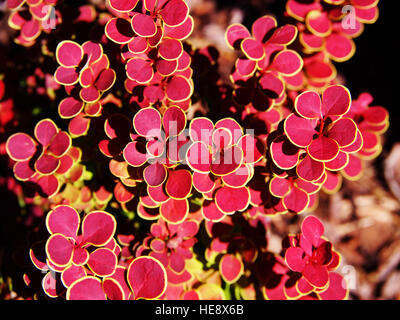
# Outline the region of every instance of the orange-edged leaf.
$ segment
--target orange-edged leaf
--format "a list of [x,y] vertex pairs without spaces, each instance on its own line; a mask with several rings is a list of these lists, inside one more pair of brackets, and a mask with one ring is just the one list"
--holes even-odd
[[189,207],[187,199],[176,199],[170,198],[169,200],[161,204],[160,209],[160,213],[163,218],[169,223],[173,224],[177,224],[183,222],[186,218],[188,214]]
[[114,235],[116,228],[116,221],[114,217],[110,214],[106,212],[102,211],[92,211],[83,218],[82,225],[82,243],[86,243],[95,246],[101,246],[107,243]]
[[321,178],[321,177],[324,173],[325,169],[324,164],[323,162],[313,160],[310,156],[307,155],[307,156],[302,159],[299,163],[296,168],[298,176],[304,180],[309,181],[309,182],[316,181]]
[[169,170],[168,176],[165,187],[167,194],[171,197],[178,199],[184,199],[190,194],[192,186],[192,178],[191,173],[187,170],[182,169],[180,170],[173,170],[175,171]]
[[165,292],[167,284],[167,275],[164,266],[157,260],[155,258],[142,256],[135,259],[129,264],[127,275],[127,281],[134,295],[134,299],[156,299],[162,295]]
[[86,276],[87,274],[84,267],[80,266],[71,265],[63,271],[61,275],[61,279],[63,284],[67,288],[74,282]]
[[229,46],[233,49],[235,48],[239,48],[242,41],[242,40],[251,36],[249,32],[246,27],[240,24],[233,24],[228,27],[228,28],[225,34],[226,41]]
[[52,234],[49,238],[46,243],[46,253],[48,258],[51,262],[57,266],[62,267],[66,266],[71,262],[74,246],[73,242],[61,234],[57,233],[56,234]]
[[189,13],[189,9],[185,1],[181,0],[170,0],[164,5],[160,12],[160,14],[165,24],[169,26],[178,26],[185,22]]
[[34,140],[28,135],[23,133],[17,133],[10,136],[7,140],[6,145],[6,149],[8,154],[13,160],[18,161],[28,160],[33,156],[36,151],[36,144]]
[[244,269],[244,266],[242,261],[236,256],[232,254],[225,254],[220,261],[219,268],[220,273],[225,282],[226,282],[230,284],[237,282],[243,273]]
[[67,291],[66,296],[66,300],[106,300],[106,296],[104,292],[101,284],[101,280],[95,277],[91,276],[87,276],[77,280],[70,285]]
[[232,214],[238,211],[242,211],[246,209],[249,203],[250,199],[250,193],[246,187],[237,188],[233,188],[225,186],[219,189],[218,189],[215,195],[215,201],[217,206],[220,210],[226,214]]
[[283,204],[286,209],[291,212],[297,213],[301,213],[306,209],[307,209],[309,202],[309,198],[308,193],[299,188],[292,188],[288,194],[283,198]]
[[116,268],[118,260],[117,257],[113,251],[107,248],[99,248],[90,253],[89,258],[87,264],[91,271],[98,276],[103,277],[109,276],[113,274]]
[[343,276],[336,272],[330,272],[329,275],[329,285],[327,289],[323,291],[318,293],[318,296],[324,300],[345,300],[349,294],[349,290],[347,286],[346,281],[343,277]]
[[69,238],[76,239],[77,234],[80,224],[80,218],[78,213],[75,209],[70,206],[66,205],[57,206],[47,214],[46,221],[46,226],[50,234],[59,233]]

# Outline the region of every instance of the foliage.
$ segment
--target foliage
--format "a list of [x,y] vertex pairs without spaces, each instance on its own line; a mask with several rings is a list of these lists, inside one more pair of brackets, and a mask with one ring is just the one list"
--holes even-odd
[[[211,48],[196,48],[187,40],[196,26],[184,0],[113,0],[74,7],[66,1],[38,1],[8,0],[10,27],[19,30],[13,41],[27,51],[37,50],[35,71],[20,61],[27,74],[26,96],[40,98],[39,118],[22,119],[8,88],[8,72],[0,82],[0,133],[5,136],[1,153],[11,171],[1,182],[47,227],[43,231],[37,221],[29,255],[36,269],[27,269],[23,277],[33,294],[29,298],[102,299],[307,299],[345,299],[350,292],[338,269],[341,255],[324,236],[324,226],[317,217],[308,215],[302,221],[300,233],[283,239],[281,253],[268,251],[268,230],[276,214],[297,215],[310,212],[317,206],[320,192],[336,193],[345,179],[355,180],[362,175],[364,162],[378,156],[382,149],[381,138],[388,127],[388,112],[383,107],[371,105],[374,97],[365,92],[355,100],[337,73],[334,63],[349,60],[356,50],[353,39],[362,33],[364,23],[374,23],[378,14],[377,1],[341,0],[287,1],[285,16],[288,23],[281,26],[273,15],[260,16],[249,29],[241,24],[232,24],[226,31],[226,43],[237,58],[230,74],[230,83],[224,83],[219,73],[208,77],[218,64],[216,50]],[[354,28],[345,28],[352,22],[342,9],[348,5],[355,10]],[[194,112],[195,104],[200,104],[209,114],[200,115]]]

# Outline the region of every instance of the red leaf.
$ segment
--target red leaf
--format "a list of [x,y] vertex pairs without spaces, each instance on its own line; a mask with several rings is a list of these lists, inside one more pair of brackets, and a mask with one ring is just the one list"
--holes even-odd
[[116,221],[114,217],[110,214],[106,212],[102,211],[92,211],[83,218],[82,225],[82,243],[86,243],[95,246],[101,246],[107,243],[114,235],[116,228]]
[[333,123],[332,127],[328,130],[328,137],[335,140],[341,148],[346,147],[352,144],[356,140],[358,132],[357,126],[353,120],[349,118],[342,118]]
[[67,291],[66,296],[66,300],[106,300],[106,297],[102,287],[100,279],[92,276],[87,276],[77,280],[71,284]]
[[252,27],[252,33],[256,40],[260,42],[264,42],[265,43],[267,39],[265,39],[267,34],[273,29],[276,28],[277,24],[276,19],[271,16],[267,15],[257,19],[253,24]]
[[164,36],[169,38],[173,38],[179,40],[184,40],[190,36],[192,32],[194,27],[194,23],[193,19],[189,14],[186,19],[183,23],[178,26],[172,26],[164,25]]
[[129,12],[133,10],[136,6],[139,1],[140,0],[109,0],[110,7],[119,12]]
[[70,238],[76,239],[77,234],[80,224],[80,218],[78,213],[75,209],[70,206],[66,205],[59,205],[49,212],[46,218],[46,225],[47,229],[51,234],[58,233]]
[[233,188],[225,186],[219,189],[218,189],[215,195],[215,200],[216,204],[220,210],[226,214],[232,214],[238,211],[242,211],[246,209],[249,203],[250,199],[250,193],[246,187],[237,188]]
[[34,134],[37,140],[45,147],[47,147],[58,132],[59,131],[57,127],[51,119],[43,119],[37,123],[35,127]]
[[16,162],[13,168],[13,172],[15,176],[16,179],[23,181],[25,181],[32,177],[35,173],[35,172],[30,166],[30,162],[31,161],[28,160],[24,161]]
[[232,254],[227,254],[222,257],[222,258],[219,265],[219,270],[221,275],[225,282],[229,283],[230,284],[237,282],[243,273],[244,269],[244,267],[243,262],[239,258]]
[[322,223],[321,223],[319,219],[313,216],[308,216],[303,220],[301,228],[303,236],[310,241],[315,246],[317,246],[319,240],[323,234],[324,232],[324,227]]
[[321,109],[321,101],[320,97],[318,93],[314,91],[306,91],[297,96],[295,102],[295,106],[296,110],[302,117],[310,119],[321,118],[322,118]]
[[132,29],[130,21],[127,20],[122,18],[114,18],[110,20],[106,23],[105,29],[105,33],[108,38],[114,42],[120,44],[124,44],[129,42],[135,35]]
[[159,113],[155,108],[149,107],[150,108],[145,108],[138,111],[135,115],[133,119],[133,124],[136,132],[142,136],[147,137],[159,137],[161,128],[161,117]]
[[243,159],[243,153],[242,149],[236,146],[231,146],[226,148],[222,151],[217,153],[211,163],[210,170],[214,175],[220,175],[220,176],[229,174],[235,172],[239,168],[242,163]]
[[240,187],[245,186],[251,177],[251,172],[248,165],[246,165],[242,164],[236,171],[227,175],[222,176],[222,181],[227,185],[231,187]]
[[158,51],[161,57],[166,60],[177,60],[181,56],[183,52],[183,48],[182,43],[178,40],[170,38],[166,38],[164,37],[162,41],[159,45],[158,47]]
[[316,139],[314,139],[308,147],[307,150],[308,154],[315,160],[320,161],[330,161],[332,160],[338,155],[339,151],[339,147],[338,143],[334,140],[325,136],[321,135]]
[[191,169],[198,172],[205,173],[210,172],[210,167],[212,159],[211,155],[207,146],[204,142],[196,141],[188,148],[186,156],[186,160]]
[[287,170],[292,168],[296,166],[299,161],[299,157],[300,149],[294,145],[287,139],[285,135],[281,135],[274,139],[270,147],[270,151],[272,159],[277,166],[282,169]]
[[290,76],[294,75],[302,69],[303,65],[303,61],[299,54],[292,50],[283,50],[278,53],[271,64],[270,68],[274,69],[280,73],[286,76]]
[[233,49],[238,47],[243,39],[247,38],[251,36],[249,32],[246,27],[240,24],[231,24],[228,28],[225,34],[225,37],[228,45]]
[[172,106],[167,109],[164,114],[162,120],[164,130],[166,137],[172,136],[176,136],[180,135],[186,126],[186,115],[182,109],[176,106]]
[[144,145],[139,142],[135,141],[127,144],[123,151],[123,155],[128,164],[134,167],[138,167],[146,163],[147,159],[147,152]]
[[55,135],[51,141],[48,149],[54,156],[58,157],[62,157],[68,151],[72,144],[71,139],[71,138],[66,132],[62,131],[60,131]]
[[142,37],[151,37],[155,35],[157,31],[155,22],[153,20],[151,16],[143,14],[137,13],[132,18],[131,23],[133,31]]
[[102,91],[106,91],[110,89],[113,85],[116,79],[116,75],[114,70],[112,69],[103,69],[98,76],[97,80],[95,82],[95,86],[98,90]]
[[163,218],[169,223],[173,224],[177,224],[183,222],[186,218],[188,214],[189,207],[187,199],[176,199],[170,198],[169,200],[161,204],[160,209],[160,213]]
[[61,279],[63,284],[67,288],[74,282],[86,276],[87,275],[84,267],[80,266],[71,265],[63,271],[61,275]]
[[189,9],[185,1],[181,0],[169,0],[165,5],[160,12],[161,15],[166,25],[171,26],[177,26],[183,23],[186,19],[189,13]]
[[203,217],[207,220],[209,220],[215,222],[221,221],[225,216],[224,212],[221,211],[216,205],[214,201],[206,200],[205,200],[202,205],[202,211]]
[[57,233],[51,235],[48,239],[46,243],[46,250],[47,258],[54,264],[59,267],[63,267],[68,265],[72,258],[73,251],[74,247],[74,244],[62,234]]
[[285,260],[288,266],[292,271],[299,272],[303,272],[304,269],[306,264],[304,250],[301,248],[295,247],[291,247],[289,248],[288,248],[285,254]]
[[323,162],[316,161],[311,158],[311,157],[307,155],[303,160],[301,160],[296,169],[298,176],[303,179],[310,182],[319,180],[324,173],[325,169],[324,164]]
[[297,29],[294,25],[290,25],[288,24],[276,29],[268,41],[268,43],[271,43],[280,45],[284,45],[286,46],[292,43],[295,39],[297,35]]
[[292,188],[288,194],[284,197],[283,202],[284,207],[291,212],[297,213],[301,213],[306,209],[307,209],[309,202],[309,198],[308,193],[299,188]]
[[314,34],[318,36],[324,37],[330,34],[332,28],[332,24],[330,20],[329,19],[328,15],[325,11],[313,10],[308,13],[306,19],[307,28]]
[[166,94],[168,98],[174,102],[178,102],[183,101],[189,98],[192,94],[193,90],[192,86],[188,80],[185,77],[181,76],[173,76],[169,81],[167,84],[166,89]]
[[162,264],[154,258],[150,257],[138,257],[131,262],[128,268],[127,275],[128,283],[134,294],[134,299],[156,299],[162,295],[165,291],[167,286],[167,274]]
[[87,264],[91,271],[95,274],[101,277],[109,276],[113,274],[116,268],[118,260],[116,256],[113,251],[107,248],[99,248],[89,254],[89,259]]
[[262,59],[263,58],[265,54],[264,49],[260,43],[256,39],[250,38],[245,38],[241,43],[241,48],[244,53],[247,57],[248,59],[257,61]]
[[286,119],[284,124],[284,128],[287,136],[291,142],[297,146],[302,147],[307,147],[312,141],[314,136],[317,132],[315,129],[315,124],[314,120],[306,119],[298,117],[294,114],[290,114]]
[[41,192],[47,197],[51,197],[56,194],[60,186],[60,185],[57,178],[53,175],[47,175],[49,176],[44,176],[38,179],[37,183],[40,188]]
[[163,164],[161,164],[157,162],[155,162],[144,169],[143,176],[147,184],[153,187],[159,186],[160,185],[164,182],[167,176],[167,172]]
[[77,116],[82,110],[84,106],[83,102],[80,100],[78,100],[73,97],[68,97],[64,99],[59,103],[58,110],[60,117],[68,119]]
[[170,197],[178,199],[184,199],[190,194],[192,186],[192,176],[188,170],[176,170],[172,171],[170,170],[168,174],[168,178],[165,187],[166,192]]
[[60,161],[56,158],[50,155],[44,154],[42,154],[36,161],[34,167],[36,171],[43,175],[49,175],[55,172],[58,168],[60,164]]
[[212,141],[212,133],[214,129],[214,125],[210,119],[203,117],[200,117],[192,119],[189,128],[189,133],[191,138],[194,142],[199,141],[200,141],[204,142],[206,146],[211,145]]
[[58,63],[64,67],[74,67],[78,66],[81,61],[83,57],[83,50],[81,46],[73,41],[66,40],[59,43],[56,49],[56,58]]
[[348,60],[354,55],[355,51],[355,45],[353,40],[341,34],[333,33],[326,39],[325,46],[326,50],[334,61],[342,62]]
[[36,144],[34,140],[28,135],[23,133],[17,133],[10,136],[7,140],[6,145],[6,149],[8,154],[13,160],[18,161],[28,160],[33,156],[36,151]]
[[286,196],[290,191],[291,187],[291,185],[288,179],[275,176],[270,181],[269,187],[270,189],[271,194],[277,197],[282,198]]
[[322,97],[322,110],[324,116],[340,116],[344,114],[349,110],[351,103],[351,99],[350,92],[344,86],[338,85],[334,85],[329,87],[323,92]]
[[343,300],[347,299],[349,292],[345,279],[338,273],[336,272],[330,272],[329,275],[329,285],[327,289],[317,294],[324,300]]
[[305,266],[303,273],[304,276],[309,283],[315,287],[320,288],[322,288],[326,286],[329,280],[329,276],[326,267],[317,264],[311,263],[310,263]]

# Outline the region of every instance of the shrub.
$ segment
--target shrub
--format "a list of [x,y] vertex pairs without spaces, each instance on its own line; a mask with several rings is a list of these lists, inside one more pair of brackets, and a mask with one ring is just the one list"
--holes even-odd
[[[30,270],[23,275],[25,283],[32,288],[32,299],[46,297],[72,299],[257,299],[345,299],[350,292],[339,271],[340,254],[324,236],[324,226],[316,216],[301,217],[301,233],[283,238],[281,253],[270,252],[267,241],[270,222],[276,214],[299,215],[309,213],[317,206],[320,192],[335,193],[340,189],[343,179],[355,180],[363,174],[364,161],[377,157],[382,149],[381,138],[388,126],[388,113],[382,106],[372,106],[373,97],[365,92],[355,100],[338,75],[334,63],[350,59],[355,50],[354,39],[362,32],[364,23],[373,23],[377,17],[377,1],[287,1],[285,16],[289,19],[287,24],[279,25],[275,17],[267,15],[258,18],[249,29],[241,24],[232,24],[226,31],[226,42],[236,59],[227,84],[220,75],[209,76],[218,60],[215,49],[196,48],[187,40],[196,26],[185,0],[113,0],[74,7],[69,2],[8,0],[10,27],[19,30],[13,41],[27,50],[37,50],[35,71],[27,63],[17,62],[27,75],[26,96],[39,99],[39,119],[31,117],[22,121],[11,95],[7,95],[9,73],[0,80],[0,132],[7,135],[2,154],[10,169],[6,184],[26,207],[30,216],[34,211],[47,230],[32,226],[37,235],[31,246],[30,257],[38,272]],[[348,5],[355,9],[354,29],[344,28],[349,22],[341,9]],[[210,111],[201,115],[195,112],[196,104],[204,104]]]

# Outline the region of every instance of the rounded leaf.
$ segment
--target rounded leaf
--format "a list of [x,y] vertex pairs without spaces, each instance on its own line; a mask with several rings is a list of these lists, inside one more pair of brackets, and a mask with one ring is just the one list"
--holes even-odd
[[8,154],[13,160],[18,161],[22,161],[30,159],[36,151],[36,144],[34,140],[28,135],[24,133],[17,133],[10,136],[7,140],[6,145],[6,149]]
[[89,254],[89,259],[87,263],[88,266],[93,273],[98,276],[103,277],[109,276],[113,274],[116,268],[118,260],[117,257],[113,251],[107,248],[99,248]]
[[165,180],[167,176],[167,171],[164,165],[158,162],[156,162],[146,167],[143,172],[143,177],[146,182],[149,186],[156,187],[162,184]]
[[215,195],[215,202],[217,206],[220,210],[226,214],[232,214],[238,211],[242,211],[246,209],[249,203],[250,199],[250,193],[246,187],[237,188],[233,188],[225,186],[219,189],[218,189]]
[[63,235],[58,233],[52,234],[49,238],[46,243],[46,250],[47,258],[55,265],[59,267],[63,267],[68,265],[72,258],[74,247],[74,245],[71,240],[70,240]]
[[171,197],[177,199],[184,199],[190,194],[192,186],[192,177],[189,171],[181,169],[179,170],[169,171],[167,181],[165,187],[167,194]]
[[82,225],[82,243],[86,243],[95,246],[101,246],[107,243],[114,235],[116,228],[116,221],[114,217],[110,214],[106,212],[102,211],[92,211],[83,218]]
[[127,281],[134,295],[134,299],[156,299],[162,295],[165,291],[167,286],[167,275],[164,266],[159,261],[151,257],[148,256],[144,257],[139,257],[133,260],[128,267],[127,276]]
[[178,224],[184,221],[186,218],[188,214],[189,207],[187,199],[176,199],[170,198],[169,200],[161,204],[160,209],[160,213],[163,218],[169,223],[174,224]]
[[221,275],[225,282],[226,282],[230,284],[237,282],[243,273],[244,271],[244,266],[242,261],[236,256],[232,254],[225,254],[220,261],[219,266],[219,270]]
[[142,37],[151,37],[155,35],[157,31],[156,25],[154,21],[151,16],[144,14],[136,13],[132,18],[131,23],[133,31],[137,34]]
[[340,116],[344,114],[349,110],[351,103],[351,97],[350,93],[348,89],[341,85],[334,85],[329,87],[323,92],[322,97],[322,111],[324,116]]
[[102,287],[101,280],[95,277],[91,276],[87,276],[77,280],[71,284],[67,291],[66,296],[66,300],[106,300],[106,296],[104,292]]
[[133,119],[133,124],[135,129],[138,134],[144,137],[159,137],[161,129],[161,118],[160,114],[155,108],[149,107],[150,108],[145,108],[138,111],[135,115]]
[[183,23],[186,19],[189,13],[189,9],[185,1],[181,0],[169,0],[164,6],[161,10],[160,13],[165,24],[169,26],[177,26]]
[[70,238],[75,239],[80,225],[80,218],[78,213],[75,209],[70,206],[66,205],[59,205],[49,212],[46,217],[46,227],[50,234],[59,233],[65,236]]
[[172,101],[176,102],[180,102],[185,100],[189,98],[192,94],[193,90],[192,86],[188,80],[185,77],[177,75],[179,76],[173,76],[168,82],[166,88],[166,94],[168,98]]
[[81,61],[83,57],[83,50],[81,46],[73,41],[66,40],[59,43],[56,49],[56,58],[58,63],[64,67],[74,67],[78,66]]

